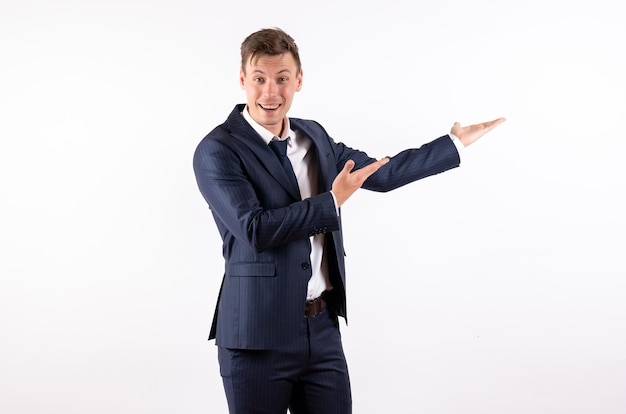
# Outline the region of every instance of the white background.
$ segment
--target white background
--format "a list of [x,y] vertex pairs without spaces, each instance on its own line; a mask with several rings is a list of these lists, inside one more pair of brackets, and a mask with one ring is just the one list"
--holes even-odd
[[213,343],[206,340],[223,268],[220,241],[209,211],[197,188],[191,165],[195,145],[245,97],[238,84],[239,46],[246,35],[263,27],[280,26],[292,35],[300,47],[305,74],[303,91],[297,93],[291,115],[319,120],[334,138],[379,157],[420,145],[448,132],[454,120],[466,125],[506,115],[507,121],[464,152],[462,167],[383,195],[360,191],[343,208],[348,267],[349,326],[341,325],[352,381],[355,413],[508,413],[626,413],[626,266],[624,262],[625,203],[626,31],[617,1],[432,2],[319,0],[314,2],[286,2],[170,0],[48,1],[1,0],[0,21],[0,413],[93,413],[223,413],[227,411]]

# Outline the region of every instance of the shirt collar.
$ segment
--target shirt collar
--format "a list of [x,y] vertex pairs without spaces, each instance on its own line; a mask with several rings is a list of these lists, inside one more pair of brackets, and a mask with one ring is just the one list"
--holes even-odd
[[295,138],[295,132],[291,130],[289,118],[287,117],[285,118],[286,128],[283,129],[283,137],[276,137],[275,135],[259,124],[253,119],[249,113],[247,104],[242,111],[242,115],[244,118],[261,137],[268,145],[270,141],[276,139],[283,140],[288,139],[288,145],[292,145],[292,139]]

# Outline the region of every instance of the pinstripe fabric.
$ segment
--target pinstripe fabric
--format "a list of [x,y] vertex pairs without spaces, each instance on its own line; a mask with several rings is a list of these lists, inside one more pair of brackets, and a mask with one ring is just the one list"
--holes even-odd
[[352,410],[351,392],[347,365],[343,351],[336,317],[324,310],[320,315],[314,318],[302,318],[299,332],[295,339],[279,350],[233,350],[220,347],[218,351],[221,373],[231,414],[273,414],[286,413],[288,406],[291,414],[349,414]]
[[[365,153],[335,142],[317,122],[290,118],[291,127],[310,138],[316,151],[320,174],[320,194],[301,201],[289,185],[285,172],[274,154],[241,115],[244,105],[237,105],[224,123],[213,130],[199,143],[194,154],[193,166],[199,188],[209,206],[223,241],[224,277],[214,320],[209,337],[222,347],[241,349],[277,349],[294,340],[301,326],[308,280],[311,276],[309,237],[320,232],[326,235],[326,251],[330,269],[331,283],[337,295],[334,312],[346,318],[344,253],[340,219],[337,215],[330,190],[334,179],[347,160],[354,159],[357,169],[375,161]],[[413,181],[459,166],[458,152],[449,137],[443,136],[421,147],[400,152],[366,181],[363,187],[375,191],[389,191]]]

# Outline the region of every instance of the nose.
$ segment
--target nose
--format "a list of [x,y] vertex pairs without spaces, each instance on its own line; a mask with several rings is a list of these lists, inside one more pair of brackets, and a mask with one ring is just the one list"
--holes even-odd
[[272,96],[276,95],[277,91],[277,86],[276,82],[272,81],[268,81],[264,84],[263,93],[266,96]]

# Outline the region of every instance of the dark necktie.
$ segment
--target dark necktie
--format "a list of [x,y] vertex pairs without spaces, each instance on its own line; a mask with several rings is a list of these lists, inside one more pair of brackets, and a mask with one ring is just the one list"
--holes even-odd
[[287,139],[283,140],[274,140],[270,141],[269,146],[276,155],[281,163],[286,173],[290,180],[290,184],[299,192],[299,189],[296,177],[291,163],[286,154],[287,146]]

